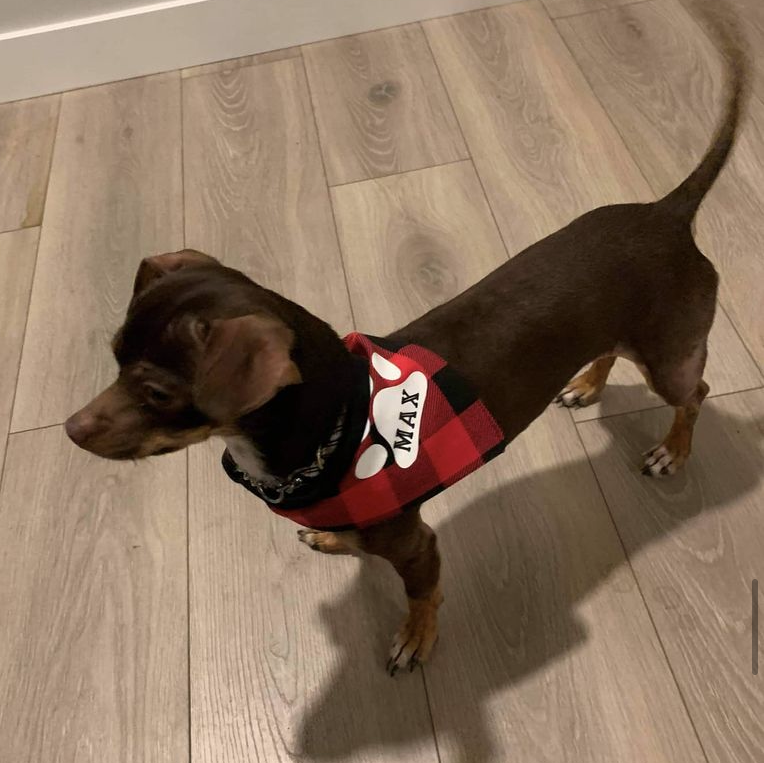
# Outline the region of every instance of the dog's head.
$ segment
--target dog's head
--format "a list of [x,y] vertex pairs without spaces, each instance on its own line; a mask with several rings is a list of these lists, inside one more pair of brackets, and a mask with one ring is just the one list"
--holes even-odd
[[225,267],[213,258],[191,249],[148,258],[140,264],[125,322],[115,335],[112,345],[119,368],[117,380],[66,422],[67,435],[79,446],[104,458],[133,459],[174,451],[203,440],[214,434],[233,430],[236,420],[266,404],[284,387],[301,382],[299,370],[291,358],[295,335],[273,309],[272,295],[238,272]]

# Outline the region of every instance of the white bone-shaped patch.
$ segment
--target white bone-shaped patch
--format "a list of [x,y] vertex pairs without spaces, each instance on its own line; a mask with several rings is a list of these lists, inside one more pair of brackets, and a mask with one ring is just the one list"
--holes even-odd
[[[374,424],[379,434],[388,444],[397,465],[405,469],[410,467],[418,458],[420,426],[428,387],[427,377],[421,371],[415,371],[397,386],[383,389],[372,395],[371,410]],[[388,457],[388,450],[381,443],[372,443],[361,455],[356,463],[355,476],[359,479],[366,479],[375,475],[383,469]],[[403,372],[392,362],[374,352],[372,363],[378,374],[387,380],[399,379]],[[364,433],[364,439],[370,428],[368,421]]]

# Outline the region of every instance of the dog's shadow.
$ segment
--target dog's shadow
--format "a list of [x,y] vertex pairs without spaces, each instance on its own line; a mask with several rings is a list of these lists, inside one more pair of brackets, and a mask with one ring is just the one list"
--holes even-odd
[[[438,732],[450,735],[463,760],[473,763],[498,759],[484,705],[495,694],[566,654],[587,638],[586,628],[577,617],[575,607],[624,561],[611,525],[600,516],[599,531],[593,531],[565,498],[593,481],[589,460],[583,459],[509,482],[470,503],[440,523],[432,513],[424,516],[436,526],[444,559],[443,580],[446,599],[441,618],[442,642],[436,649],[428,680]],[[364,559],[351,588],[339,599],[323,606],[320,617],[343,658],[344,668],[336,672],[303,717],[298,734],[300,752],[308,759],[355,759],[366,748],[428,747],[433,725],[423,705],[420,676],[399,675],[394,682],[409,682],[392,693],[401,707],[380,707],[380,701],[391,701],[382,667],[388,639],[404,613],[400,582],[386,563],[378,559]],[[654,521],[638,522],[628,544],[631,554],[705,511],[722,510],[737,498],[755,489],[762,477],[759,452],[764,422],[726,414],[710,400],[703,408],[696,435],[696,451],[703,451],[704,443],[739,451],[733,479],[715,479],[713,496],[685,488],[693,483],[692,459],[687,474],[666,479],[642,508]],[[644,450],[656,440],[655,420],[670,421],[669,411],[626,419],[604,418],[599,423],[611,437],[611,448]],[[594,456],[596,472],[614,457],[611,450]],[[460,590],[460,612],[449,608],[449,591]],[[756,458],[749,452],[752,441],[757,449]],[[378,715],[379,722],[370,722],[369,713]],[[437,702],[448,708],[440,713]]]

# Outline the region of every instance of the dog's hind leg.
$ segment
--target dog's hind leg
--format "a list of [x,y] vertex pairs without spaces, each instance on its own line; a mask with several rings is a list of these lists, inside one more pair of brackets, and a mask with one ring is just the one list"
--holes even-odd
[[705,340],[702,345],[680,364],[667,371],[662,369],[658,370],[649,366],[643,370],[649,385],[670,404],[675,408],[674,420],[670,431],[661,443],[646,453],[642,473],[649,476],[660,476],[674,474],[686,461],[690,454],[694,427],[702,404],[709,391],[709,387],[702,377],[706,356]]
[[582,407],[587,406],[596,401],[604,388],[609,374],[616,359],[615,355],[601,357],[594,361],[590,367],[584,372],[570,381],[568,385],[556,396],[555,402],[564,407]]

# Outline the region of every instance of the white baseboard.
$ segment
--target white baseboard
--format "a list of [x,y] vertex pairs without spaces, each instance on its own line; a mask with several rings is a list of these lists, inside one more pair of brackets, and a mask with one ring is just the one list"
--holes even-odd
[[15,100],[272,50],[479,8],[504,4],[509,0],[165,0],[129,10],[0,35],[0,102]]

